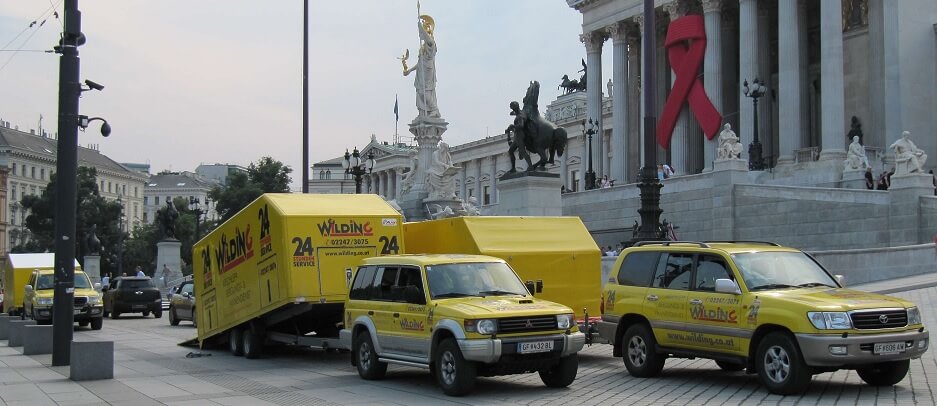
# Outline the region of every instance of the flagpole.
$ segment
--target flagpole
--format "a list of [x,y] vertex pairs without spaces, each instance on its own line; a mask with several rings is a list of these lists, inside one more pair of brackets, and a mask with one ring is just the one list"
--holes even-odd
[[395,148],[399,143],[398,126],[399,128],[399,99],[397,94],[395,94],[395,123],[394,144]]

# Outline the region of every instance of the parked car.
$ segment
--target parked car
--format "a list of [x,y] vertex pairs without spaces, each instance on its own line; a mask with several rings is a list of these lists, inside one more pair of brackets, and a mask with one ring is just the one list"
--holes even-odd
[[576,377],[578,369],[578,354],[585,342],[585,337],[576,326],[572,309],[560,304],[534,298],[509,265],[501,259],[478,255],[399,255],[365,259],[358,269],[345,306],[345,328],[339,333],[343,344],[352,350],[352,362],[363,379],[373,380],[383,378],[389,363],[426,368],[433,372],[438,384],[447,395],[460,396],[472,391],[477,376],[492,376],[538,372],[545,386],[558,388],[570,385]]
[[169,313],[168,317],[171,325],[176,326],[183,320],[192,321],[194,326],[197,326],[196,315],[194,287],[194,281],[188,280],[173,289],[169,296],[170,303],[168,311]]
[[104,294],[104,315],[116,320],[123,313],[142,313],[145,318],[151,313],[157,318],[162,318],[162,300],[161,293],[149,277],[129,277],[123,276],[112,279]]
[[[41,325],[51,324],[53,317],[54,270],[50,269],[34,270],[24,290],[24,315],[34,320]],[[74,321],[83,327],[90,325],[93,330],[100,330],[103,325],[103,319],[101,299],[87,275],[79,269],[74,272]]]
[[842,277],[832,276],[812,257],[796,249],[765,242],[660,242],[642,244],[624,250],[616,262],[604,291],[605,303],[599,334],[614,344],[613,355],[623,357],[625,366],[632,376],[652,377],[661,373],[666,358],[710,358],[723,370],[756,373],[768,391],[777,394],[795,394],[806,391],[814,374],[852,368],[867,384],[888,387],[899,382],[907,375],[911,359],[919,358],[928,348],[929,334],[914,303],[898,298],[842,288]]

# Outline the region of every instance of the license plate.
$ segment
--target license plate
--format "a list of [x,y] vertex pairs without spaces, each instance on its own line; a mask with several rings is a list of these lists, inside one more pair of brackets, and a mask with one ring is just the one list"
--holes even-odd
[[541,341],[537,342],[524,342],[518,343],[517,352],[523,354],[535,353],[548,352],[553,350],[554,345],[554,341]]
[[82,309],[74,309],[74,314],[77,315],[81,314],[82,313]]
[[873,351],[874,354],[894,354],[904,352],[906,344],[905,342],[892,342],[890,343],[878,343],[874,344]]

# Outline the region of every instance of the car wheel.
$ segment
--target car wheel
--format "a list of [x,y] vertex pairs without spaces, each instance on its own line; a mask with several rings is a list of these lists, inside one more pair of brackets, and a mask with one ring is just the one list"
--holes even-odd
[[173,307],[169,307],[169,312],[168,319],[169,317],[169,322],[172,326],[176,326],[179,324],[179,320],[176,315]]
[[471,392],[475,385],[475,380],[477,372],[475,363],[465,360],[458,345],[455,340],[451,338],[447,338],[441,342],[434,360],[436,373],[437,382],[445,394],[451,396],[461,396]]
[[812,370],[803,360],[796,342],[789,334],[781,332],[771,332],[759,343],[756,355],[755,366],[760,379],[770,392],[782,395],[801,393],[807,389],[812,378]]
[[359,333],[355,342],[353,355],[355,358],[357,369],[360,377],[367,380],[377,380],[384,377],[388,366],[386,363],[379,361],[370,335],[367,331]]
[[575,380],[578,370],[578,354],[572,354],[568,356],[561,358],[558,364],[547,370],[543,370],[539,371],[540,378],[547,387],[556,388],[563,388],[568,386]]
[[627,329],[622,338],[622,343],[626,346],[623,350],[623,359],[626,368],[632,376],[641,377],[653,377],[659,375],[663,368],[666,357],[656,352],[656,340],[650,329],[644,324],[634,324]]
[[747,367],[743,364],[736,363],[721,361],[715,361],[718,367],[724,371],[730,372],[734,372],[741,371]]
[[252,329],[248,328],[242,331],[242,345],[244,356],[249,359],[256,359],[261,356],[263,349],[263,338],[256,333],[252,332]]
[[904,379],[908,372],[910,364],[910,360],[905,360],[901,361],[884,362],[861,368],[857,368],[858,375],[867,383],[874,386],[892,386]]
[[228,335],[229,341],[229,350],[232,355],[239,356],[243,355],[243,351],[242,330],[239,328],[234,328],[229,331]]
[[112,319],[118,319],[120,317],[120,313],[116,311],[112,311],[110,315]]
[[159,319],[162,317],[162,310],[158,310],[153,312],[154,318]]
[[103,326],[103,317],[98,317],[100,318],[93,318],[90,323],[92,330],[101,330]]

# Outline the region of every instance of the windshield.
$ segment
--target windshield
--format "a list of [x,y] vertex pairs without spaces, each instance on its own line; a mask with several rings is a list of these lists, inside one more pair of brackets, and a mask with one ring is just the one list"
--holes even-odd
[[[38,277],[36,289],[41,290],[54,289],[54,274],[45,274]],[[91,289],[92,287],[87,275],[83,273],[75,273],[74,282],[74,287],[78,289]]]
[[487,262],[483,263],[466,263],[435,265],[426,267],[426,274],[432,298],[471,296],[526,295],[527,290],[510,267],[503,263],[497,262]]
[[83,273],[75,273],[74,284],[75,288],[80,289],[91,289],[92,287],[87,275]]
[[779,288],[823,286],[839,287],[830,275],[808,256],[801,252],[756,252],[735,254],[732,256],[749,291]]

